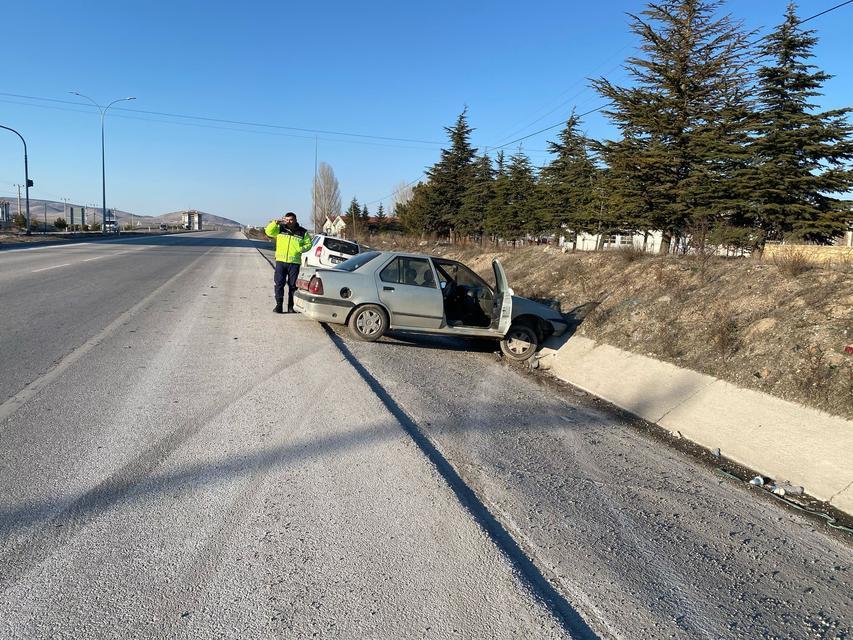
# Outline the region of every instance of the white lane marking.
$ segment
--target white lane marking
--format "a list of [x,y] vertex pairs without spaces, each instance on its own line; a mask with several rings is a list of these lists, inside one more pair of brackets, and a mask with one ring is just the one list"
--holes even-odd
[[69,266],[73,263],[63,263],[65,264],[55,265],[48,267],[32,270],[32,273],[35,273],[49,270],[67,266]]
[[105,257],[109,257],[110,256],[103,255],[101,256],[99,256],[87,259],[82,260],[82,262],[87,262],[96,260],[101,259]]
[[213,247],[196,258],[182,270],[174,275],[135,305],[120,315],[101,331],[61,359],[54,367],[22,389],[16,394],[0,405],[0,424],[7,420],[12,414],[44,388],[55,380],[66,370],[101,342],[111,333],[147,305],[157,296],[185,274],[213,249]]

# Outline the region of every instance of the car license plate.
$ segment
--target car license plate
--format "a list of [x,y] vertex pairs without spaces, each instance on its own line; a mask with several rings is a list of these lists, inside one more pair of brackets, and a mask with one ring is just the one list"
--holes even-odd
[[334,256],[330,256],[331,262],[334,263],[341,263],[345,261],[345,259],[341,257]]

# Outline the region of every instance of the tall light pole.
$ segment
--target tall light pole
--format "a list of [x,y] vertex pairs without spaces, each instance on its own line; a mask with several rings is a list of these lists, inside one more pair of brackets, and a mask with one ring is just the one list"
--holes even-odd
[[[28,176],[28,164],[27,147],[26,142],[22,135],[17,131],[9,127],[0,124],[0,128],[14,132],[21,140],[24,147],[25,188],[26,204],[26,235],[31,235],[30,224],[29,188],[32,184],[32,183]],[[20,207],[17,212],[20,213]]]
[[99,110],[101,118],[102,166],[102,221],[101,232],[106,234],[106,208],[105,185],[105,154],[104,131],[104,121],[107,110],[113,105],[119,102],[135,100],[135,97],[129,97],[114,100],[104,108],[91,98],[73,90],[71,94],[87,99]]

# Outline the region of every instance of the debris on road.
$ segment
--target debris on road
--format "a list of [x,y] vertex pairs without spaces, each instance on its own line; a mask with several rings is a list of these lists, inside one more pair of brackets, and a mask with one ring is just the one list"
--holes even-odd
[[755,476],[752,480],[749,481],[749,484],[756,486],[763,486],[765,481],[763,477],[759,476]]

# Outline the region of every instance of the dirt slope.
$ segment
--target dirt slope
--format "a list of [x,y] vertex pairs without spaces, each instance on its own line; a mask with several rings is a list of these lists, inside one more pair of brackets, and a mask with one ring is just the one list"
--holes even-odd
[[786,264],[773,264],[747,259],[710,259],[702,263],[693,258],[650,256],[628,251],[563,253],[552,247],[532,246],[499,251],[469,247],[403,242],[388,239],[375,243],[382,249],[403,248],[460,259],[491,281],[491,259],[499,257],[517,294],[529,297],[559,300],[563,313],[571,313],[580,324],[576,332],[596,340],[715,376],[744,387],[752,388],[853,419],[853,355],[845,354],[845,346],[853,343],[853,271],[850,266],[833,269],[807,268],[800,273]]

